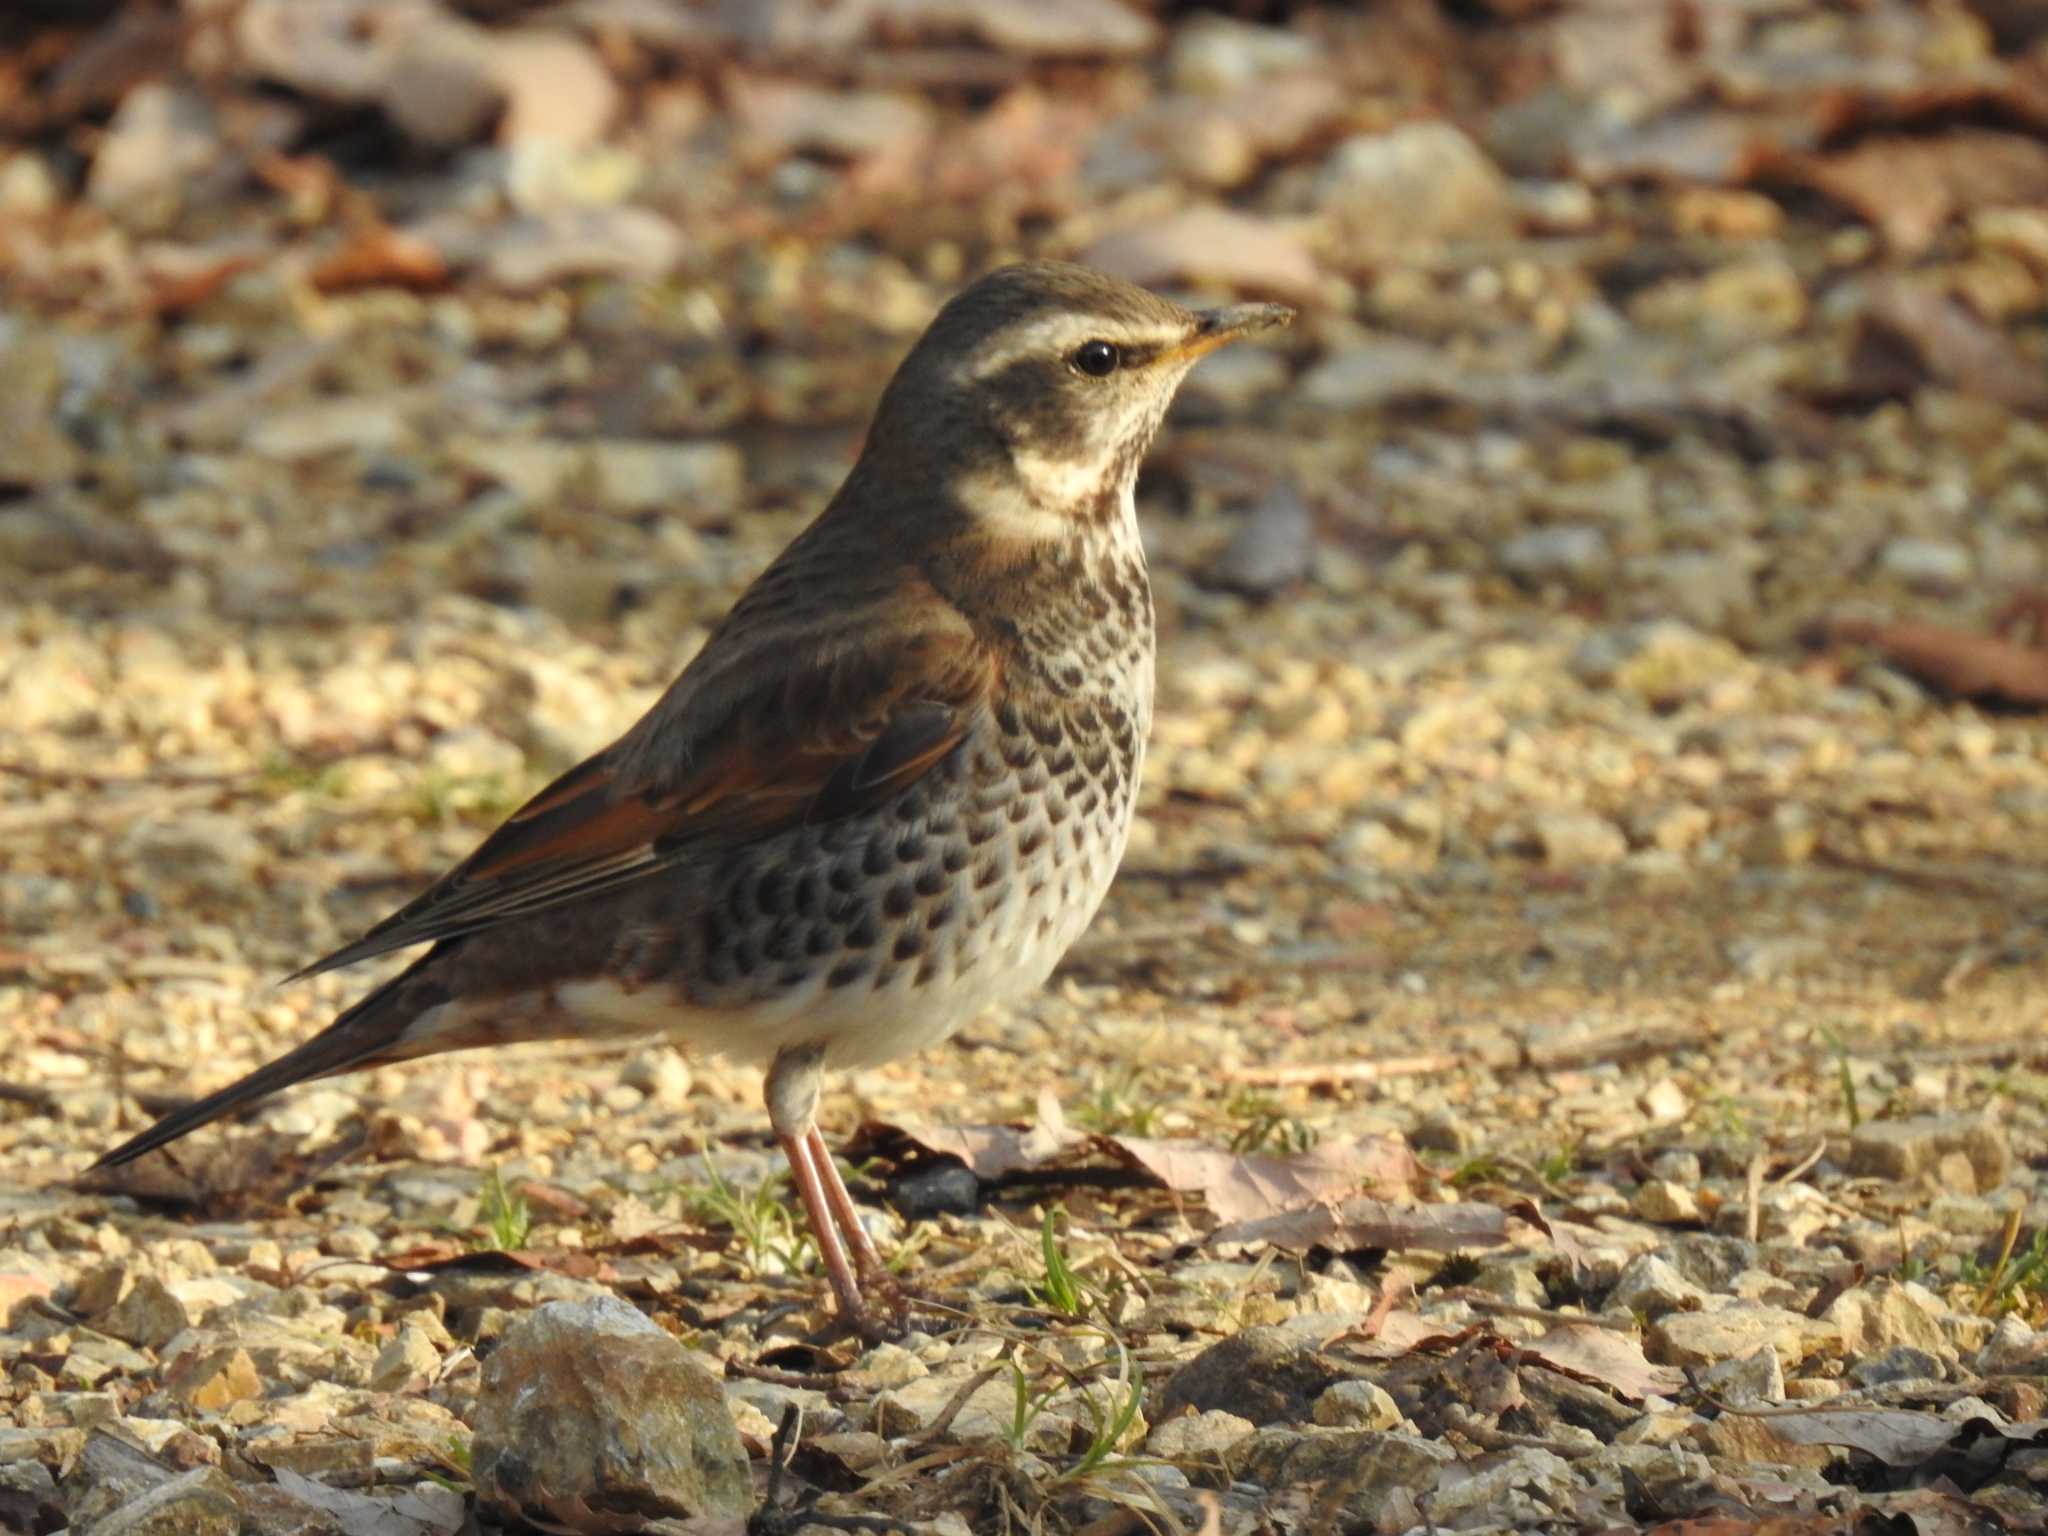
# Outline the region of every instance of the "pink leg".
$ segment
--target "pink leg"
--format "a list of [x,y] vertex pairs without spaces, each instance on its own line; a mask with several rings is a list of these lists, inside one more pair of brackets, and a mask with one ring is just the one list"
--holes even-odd
[[782,1051],[769,1067],[765,1096],[775,1134],[788,1162],[843,1319],[871,1342],[886,1335],[864,1302],[854,1268],[847,1255],[847,1242],[852,1242],[863,1278],[886,1278],[880,1259],[862,1228],[814,1120],[824,1056],[823,1046],[814,1044]]
[[872,1283],[887,1278],[886,1266],[865,1230],[821,1132],[813,1123],[806,1137],[806,1142],[834,1217],[852,1250],[853,1261],[862,1280]]
[[[838,1231],[835,1211],[827,1191],[827,1181],[821,1179],[812,1155],[808,1136],[777,1134],[777,1141],[784,1152],[841,1311],[848,1320],[857,1322],[866,1316],[865,1304]],[[828,1175],[833,1175],[829,1160],[824,1165]],[[829,1183],[838,1183],[834,1175]]]

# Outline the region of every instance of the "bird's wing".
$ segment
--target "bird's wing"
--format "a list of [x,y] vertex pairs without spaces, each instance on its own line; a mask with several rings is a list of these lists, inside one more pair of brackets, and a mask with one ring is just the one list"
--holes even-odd
[[359,939],[297,973],[306,977],[410,945],[465,935],[605,891],[693,857],[802,823],[837,820],[881,803],[942,761],[991,703],[1001,674],[998,661],[954,607],[914,580],[873,604],[747,636],[717,635],[652,711],[620,741],[565,773],[510,817],[462,863]]

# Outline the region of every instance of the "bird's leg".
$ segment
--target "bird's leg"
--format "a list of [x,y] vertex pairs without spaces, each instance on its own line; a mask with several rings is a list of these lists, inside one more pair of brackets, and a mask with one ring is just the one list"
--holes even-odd
[[860,1279],[869,1285],[894,1282],[862,1223],[820,1130],[813,1124],[807,1136],[807,1144],[823,1185],[826,1198],[852,1252],[852,1257]]
[[874,1329],[840,1233],[839,1213],[828,1190],[835,1190],[850,1213],[851,1206],[814,1125],[824,1047],[814,1044],[784,1050],[773,1060],[767,1076],[765,1096],[774,1132],[787,1160],[843,1317],[865,1335]]

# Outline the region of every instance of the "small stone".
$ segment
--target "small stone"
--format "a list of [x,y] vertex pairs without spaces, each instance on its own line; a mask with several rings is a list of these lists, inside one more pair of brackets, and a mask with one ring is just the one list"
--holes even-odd
[[1586,811],[1556,811],[1539,814],[1530,824],[1523,844],[1532,848],[1547,867],[1562,869],[1590,868],[1615,864],[1627,855],[1627,839],[1619,827],[1602,816]]
[[257,1398],[263,1394],[263,1383],[247,1350],[236,1346],[222,1346],[181,1357],[166,1377],[165,1387],[190,1407],[201,1412],[219,1412],[236,1402]]
[[1365,1380],[1335,1382],[1316,1399],[1313,1409],[1313,1420],[1318,1426],[1395,1431],[1401,1427],[1403,1419],[1400,1409],[1388,1392],[1376,1383]]
[[1321,296],[1326,281],[1306,240],[1290,226],[1230,208],[1206,204],[1106,234],[1088,247],[1080,258],[1089,265],[1144,286],[1172,284],[1211,284],[1239,291],[1313,302]]
[[1256,1427],[1248,1420],[1220,1409],[1179,1415],[1162,1421],[1150,1430],[1145,1443],[1146,1453],[1152,1456],[1178,1461],[1220,1458],[1239,1442],[1254,1432]]
[[323,1239],[321,1244],[323,1251],[334,1257],[360,1261],[370,1260],[380,1251],[382,1244],[376,1233],[367,1228],[359,1226],[343,1226],[330,1231]]
[[[1406,1495],[1411,1502],[1429,1494],[1456,1464],[1458,1456],[1450,1447],[1417,1435],[1382,1431],[1324,1428],[1303,1429],[1276,1425],[1257,1430],[1231,1447],[1225,1458],[1231,1477],[1269,1491],[1295,1487],[1349,1491],[1333,1528],[1382,1529],[1378,1516],[1388,1510],[1390,1496]],[[1396,1529],[1422,1524],[1421,1520],[1404,1520]]]
[[217,1466],[198,1468],[165,1481],[91,1523],[91,1536],[236,1536],[242,1529],[243,1510],[235,1485]]
[[980,1181],[971,1169],[949,1159],[936,1162],[892,1181],[888,1193],[889,1202],[906,1221],[916,1221],[946,1214],[970,1215],[980,1208]]
[[126,91],[100,139],[87,184],[87,194],[95,204],[123,222],[142,229],[163,229],[175,220],[190,189],[222,155],[222,138],[204,94],[189,86],[147,80]]
[[1459,1467],[1456,1475],[1443,1476],[1434,1492],[1422,1501],[1428,1529],[1455,1529],[1482,1522],[1498,1530],[1526,1531],[1552,1524],[1560,1512],[1574,1508],[1583,1490],[1567,1461],[1548,1449],[1522,1446]]
[[1759,1347],[1746,1356],[1722,1362],[1703,1374],[1702,1383],[1708,1391],[1725,1400],[1771,1403],[1782,1401],[1785,1395],[1785,1380],[1781,1363],[1776,1350],[1766,1345]]
[[1850,1380],[1860,1387],[1868,1388],[1905,1381],[1942,1381],[1946,1374],[1942,1360],[1927,1351],[1901,1345],[1856,1361],[1850,1365],[1847,1373]]
[[643,1051],[630,1059],[621,1073],[621,1082],[645,1095],[649,1101],[664,1107],[678,1107],[687,1100],[694,1085],[694,1077],[690,1067],[678,1051],[664,1046]]
[[427,1331],[414,1324],[402,1324],[396,1336],[382,1348],[371,1368],[369,1384],[374,1391],[399,1392],[430,1381],[440,1369],[440,1356]]
[[1457,240],[1498,238],[1512,232],[1516,215],[1507,177],[1470,138],[1450,124],[1438,121],[1406,124],[1379,134],[1359,135],[1341,142],[1330,153],[1316,177],[1314,199],[1341,230],[1345,249],[1379,254]]
[[1258,598],[1269,597],[1309,577],[1315,552],[1315,523],[1309,506],[1292,486],[1283,483],[1247,513],[1231,540],[1205,573],[1206,584]]
[[1780,804],[1753,829],[1744,847],[1745,862],[1755,866],[1788,867],[1802,865],[1810,860],[1818,846],[1819,832],[1812,816],[1802,805]]
[[529,1523],[558,1524],[571,1520],[583,1531],[642,1529],[651,1518],[747,1515],[753,1504],[748,1461],[718,1379],[692,1353],[629,1305],[610,1296],[546,1303],[509,1328],[485,1365],[473,1423],[472,1464],[478,1498],[485,1507]]
[[1811,1473],[1825,1469],[1839,1454],[1834,1448],[1823,1445],[1798,1445],[1778,1435],[1771,1429],[1769,1420],[1736,1414],[1723,1414],[1696,1430],[1697,1440],[1710,1455],[1734,1464],[1779,1468],[1797,1468]]
[[886,1342],[875,1347],[857,1361],[854,1368],[867,1381],[879,1388],[899,1387],[930,1375],[929,1367],[919,1356],[897,1344]]
[[[1638,1103],[1644,1114],[1655,1124],[1670,1124],[1684,1120],[1691,1110],[1691,1100],[1677,1083],[1668,1077],[1659,1079],[1641,1095]],[[1695,1158],[1692,1178],[1696,1182],[1698,1175],[1698,1166]],[[1664,1173],[1660,1166],[1658,1171],[1661,1177],[1674,1177]]]
[[1880,565],[1885,573],[1917,589],[1939,592],[1959,590],[1970,583],[1976,562],[1967,547],[1948,541],[1900,536],[1886,544],[1880,556]]
[[725,506],[737,500],[745,484],[745,462],[739,448],[724,442],[668,442],[607,439],[589,445],[597,499],[608,508],[627,513],[673,510],[685,506]]
[[1535,584],[1552,580],[1586,581],[1606,571],[1611,563],[1611,553],[1605,532],[1594,525],[1563,524],[1535,529],[1504,541],[1497,552],[1502,569],[1521,582]]
[[1632,1202],[1633,1213],[1641,1220],[1664,1223],[1696,1223],[1702,1218],[1697,1197],[1693,1189],[1671,1180],[1651,1178],[1639,1187]]
[[96,1326],[114,1337],[144,1348],[159,1349],[191,1324],[185,1305],[161,1282],[151,1275],[142,1275],[126,1295],[98,1317]]
[[2048,1360],[2048,1335],[2038,1334],[2018,1317],[2008,1314],[2000,1319],[1972,1361],[1973,1368],[1980,1375],[2040,1373]]
[[1168,1380],[1162,1399],[1162,1413],[1169,1416],[1185,1408],[1226,1410],[1259,1425],[1277,1421],[1302,1422],[1309,1419],[1315,1399],[1334,1382],[1356,1373],[1340,1362],[1321,1353],[1303,1338],[1273,1325],[1248,1328],[1213,1344],[1182,1367]]
[[1778,1353],[1782,1367],[1795,1365],[1815,1350],[1838,1341],[1838,1330],[1786,1309],[1754,1302],[1740,1302],[1704,1312],[1670,1311],[1650,1324],[1646,1338],[1646,1354],[1654,1363],[1678,1365],[1711,1365],[1752,1353],[1760,1345],[1767,1344]]
[[1939,1320],[1945,1310],[1932,1294],[1917,1284],[1875,1280],[1842,1293],[1821,1316],[1841,1330],[1843,1351],[1851,1357],[1873,1354],[1893,1347],[1906,1347],[1937,1358],[1954,1358],[1955,1352]]
[[1945,1154],[1959,1150],[1967,1156],[1976,1175],[1977,1191],[1989,1191],[2003,1183],[2011,1167],[2011,1156],[2004,1128],[1987,1118],[1966,1116],[1926,1116],[1890,1121],[1866,1121],[1852,1134],[1848,1168],[1852,1175],[1907,1181],[1933,1171]]
[[1202,14],[1175,28],[1168,52],[1167,74],[1175,89],[1197,95],[1227,96],[1271,74],[1309,68],[1319,63],[1317,45],[1308,36],[1278,27],[1261,26],[1218,15]]

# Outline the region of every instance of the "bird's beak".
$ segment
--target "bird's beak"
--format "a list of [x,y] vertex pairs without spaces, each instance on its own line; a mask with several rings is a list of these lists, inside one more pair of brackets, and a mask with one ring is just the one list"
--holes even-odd
[[1186,341],[1160,354],[1160,360],[1191,362],[1250,334],[1290,324],[1296,313],[1290,306],[1272,303],[1252,303],[1198,312],[1196,330]]

